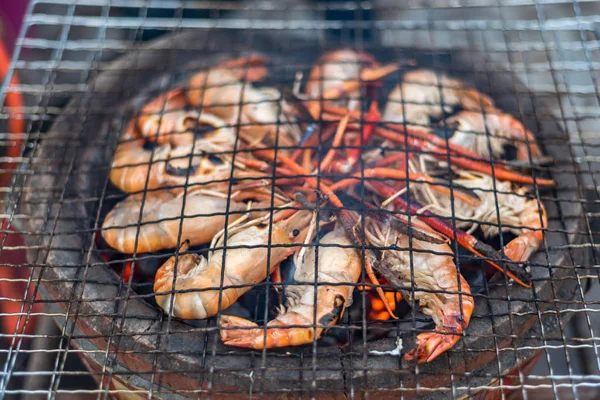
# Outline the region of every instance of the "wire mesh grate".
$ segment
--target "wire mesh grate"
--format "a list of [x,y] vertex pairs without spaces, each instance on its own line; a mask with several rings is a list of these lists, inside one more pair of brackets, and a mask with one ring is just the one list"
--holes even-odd
[[[3,323],[0,389],[3,396],[184,398],[191,397],[367,397],[536,398],[543,395],[560,398],[594,398],[599,392],[598,243],[600,140],[594,125],[600,114],[598,4],[593,1],[466,0],[334,2],[266,2],[54,0],[31,2],[0,92],[4,175],[11,175],[11,184],[3,187],[0,300]],[[329,334],[302,347],[250,351],[221,344],[216,318],[186,322],[161,311],[153,300],[154,271],[172,254],[179,263],[188,252],[181,248],[185,220],[206,212],[187,213],[187,202],[206,183],[193,181],[189,168],[208,149],[193,147],[178,160],[189,169],[173,186],[185,194],[176,217],[166,219],[174,228],[175,245],[168,251],[124,255],[101,244],[102,225],[109,210],[126,196],[110,184],[110,162],[130,119],[141,117],[144,102],[182,83],[192,74],[217,62],[257,51],[268,55],[269,85],[277,89],[293,88],[298,70],[307,73],[326,49],[350,48],[375,55],[381,61],[416,58],[418,63],[467,80],[535,132],[535,139],[554,163],[531,168],[536,180],[551,176],[560,183],[549,189],[534,183],[534,197],[545,205],[549,221],[540,249],[529,265],[534,277],[532,289],[522,289],[506,278],[472,280],[484,271],[483,262],[468,270],[475,259],[451,244],[457,265],[471,285],[475,306],[469,327],[455,346],[432,363],[418,364],[401,359],[421,332],[432,332],[431,319],[418,311],[413,284],[403,286],[404,303],[400,320],[373,321],[367,317],[372,304],[364,269],[353,293],[354,302]],[[265,282],[251,285],[245,312],[260,325],[274,317],[282,287],[264,272]],[[142,208],[127,224],[134,232],[134,249],[142,242],[139,216],[157,190],[150,187],[147,174],[140,192]],[[231,210],[231,197],[237,186],[274,177],[234,179],[222,179],[228,195],[226,221],[244,212]],[[402,70],[383,78],[382,105],[391,88],[402,79]],[[230,158],[232,165],[251,153],[236,146],[218,155]],[[370,193],[367,189],[354,192],[361,201],[349,208],[366,218],[365,202]],[[271,223],[276,213],[277,196],[272,190],[264,207]],[[222,255],[237,249],[253,250],[252,244],[229,244],[226,227]],[[336,211],[318,196],[314,207],[319,218]],[[495,186],[490,189],[496,214],[506,191]],[[457,214],[453,200],[447,221],[454,226],[470,219]],[[413,264],[424,253],[413,247],[413,237],[408,234],[408,256]],[[316,133],[323,148],[326,124],[321,115]],[[318,185],[336,178],[319,169],[316,175]],[[369,124],[367,107],[357,119],[362,129]],[[238,136],[246,124],[240,119],[229,126]],[[326,253],[327,245],[321,244],[313,247],[317,260]],[[360,161],[360,181],[379,181],[365,176],[366,163]],[[276,153],[285,151],[278,134],[271,148]],[[279,133],[288,125],[279,119],[271,122]],[[453,193],[460,189],[451,178],[445,186]],[[404,149],[386,148],[386,155],[407,153]],[[10,102],[15,93],[23,97],[21,107]],[[490,223],[504,230],[522,225]],[[488,144],[494,133],[479,132]],[[507,244],[502,236],[494,244],[498,249]],[[269,253],[281,248],[268,240]],[[407,179],[408,191],[420,183]],[[314,277],[308,287],[320,287]],[[159,119],[167,114],[162,103]],[[364,152],[380,149],[364,145]],[[232,105],[245,105],[240,97]],[[366,246],[358,246],[363,258]]]

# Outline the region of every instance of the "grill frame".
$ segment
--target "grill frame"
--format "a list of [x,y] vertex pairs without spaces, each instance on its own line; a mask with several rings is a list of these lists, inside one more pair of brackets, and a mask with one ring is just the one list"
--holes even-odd
[[[75,182],[53,182],[51,177],[39,176],[42,171],[38,171],[29,179],[28,186],[34,186],[34,182],[43,187],[65,188],[66,193],[77,193],[84,200],[80,203],[75,200],[70,208],[61,207],[61,215],[60,220],[56,219],[56,224],[49,233],[37,223],[30,221],[22,223],[21,219],[14,222],[19,224],[19,230],[26,232],[46,232],[50,238],[54,237],[52,245],[42,244],[41,249],[46,250],[50,247],[73,249],[88,249],[81,253],[71,252],[58,249],[54,249],[46,254],[42,250],[44,277],[63,281],[72,278],[73,270],[62,266],[69,265],[82,267],[81,257],[84,257],[86,281],[84,294],[97,299],[107,299],[106,285],[91,282],[105,282],[110,281],[111,274],[103,274],[94,267],[104,263],[92,252],[93,246],[89,238],[85,240],[69,233],[88,230],[87,227],[79,227],[76,223],[63,221],[71,217],[78,221],[89,220],[90,215],[96,215],[96,223],[99,215],[98,211],[85,206],[89,199],[98,198],[98,194],[92,187],[94,182],[106,182],[107,179],[101,180],[90,179],[96,172],[90,171],[91,176],[84,173],[75,174]],[[419,366],[420,375],[403,368],[398,368],[398,358],[391,356],[376,357],[368,356],[365,365],[360,365],[364,360],[353,361],[360,367],[350,367],[349,372],[358,372],[357,376],[352,378],[346,377],[339,373],[318,369],[312,371],[311,379],[304,380],[300,389],[307,392],[325,390],[346,390],[346,380],[352,379],[352,388],[358,390],[367,390],[375,388],[384,388],[402,381],[402,388],[408,391],[410,387],[418,384],[424,391],[430,385],[437,386],[444,384],[456,383],[450,375],[448,369],[444,370],[441,362],[431,365]],[[208,393],[231,383],[241,384],[243,390],[254,390],[258,387],[261,393],[267,393],[271,387],[285,388],[286,386],[278,377],[280,371],[261,369],[261,377],[254,377],[248,374],[249,368],[237,374],[228,369],[222,373],[214,371],[209,381]],[[114,314],[114,310],[120,310],[120,307],[113,303],[108,304],[87,304],[88,307],[99,307],[86,310],[84,306],[80,311],[75,304],[71,304],[75,311],[71,309],[68,313],[78,315],[78,312],[102,314],[105,318],[101,321],[96,322],[90,330],[82,330],[79,324],[69,336],[73,338],[78,336],[78,331],[84,336],[96,335],[102,327],[111,326],[112,322],[108,316]],[[20,203],[18,213],[42,218],[51,220],[55,211],[45,203],[45,193],[27,192]],[[67,126],[60,126],[63,121],[59,118],[50,132],[46,134],[34,158],[42,159],[47,151],[54,151],[51,146],[58,140],[71,139],[68,132],[75,132],[80,133],[86,131],[86,125],[71,129]],[[188,326],[172,320],[169,325],[172,329],[167,340],[169,347],[188,352],[190,343],[196,344],[194,340],[194,334]],[[161,355],[152,360],[153,369],[158,365],[167,371],[177,371],[191,367],[192,371],[196,366],[180,351],[175,350],[177,357]],[[571,265],[584,265],[585,249],[570,250],[570,256],[566,251],[562,252],[561,257],[549,261],[539,259],[544,258],[546,254],[541,251],[531,263],[548,264],[554,267],[567,263]],[[487,332],[491,329],[481,329],[480,325],[484,324],[488,327],[490,322],[484,322],[482,318],[474,318],[467,331],[476,337],[466,337],[465,342],[469,348],[484,348],[479,346],[480,342],[486,340],[478,335],[480,333]],[[557,242],[553,245],[575,245],[584,241],[584,235],[578,234],[585,231],[583,224],[583,218],[579,218],[563,229],[569,234],[570,243],[562,242]],[[110,102],[110,98],[103,96],[98,99],[90,98],[85,96],[75,96],[66,108],[88,107],[92,108],[96,107],[101,108]],[[509,318],[501,305],[491,303],[492,312],[497,337],[508,338],[510,334],[497,333],[509,323]],[[176,49],[176,43],[182,43],[187,34],[195,38],[195,34],[201,38],[189,42],[203,42],[202,37],[205,32],[191,32],[179,34],[177,38],[162,39],[148,48]],[[135,323],[135,329],[121,337],[117,345],[121,352],[123,348],[143,346],[143,342],[141,338],[134,340],[130,337],[141,330],[147,333],[151,331],[153,324],[149,323],[147,328],[140,329],[140,323]],[[104,150],[104,154],[89,154],[84,147],[82,155],[74,156],[73,160],[81,159],[93,165],[105,164],[111,159],[113,147],[108,146]],[[384,339],[369,344],[369,349],[364,349],[359,345],[354,345],[352,351],[357,354],[356,359],[372,350],[387,351],[394,348],[395,344],[393,339]],[[55,285],[43,285],[49,296],[55,299],[69,298],[74,291],[62,282]],[[451,372],[461,374],[461,366],[473,363],[464,352],[460,352],[460,341],[455,352],[451,353],[450,360],[451,365],[459,366]],[[582,215],[583,211],[581,204],[577,202],[578,194],[571,191],[565,201],[569,206],[565,208],[565,215]],[[320,363],[328,359],[329,354],[334,358],[343,359],[343,351],[333,348],[319,348],[319,368],[323,367]],[[144,310],[148,305],[137,300],[127,300],[127,312],[139,312],[143,315],[152,315]],[[110,69],[117,71],[121,71],[126,69],[127,60],[135,59],[138,64],[140,62],[137,54],[132,54],[112,63]],[[545,299],[544,292],[552,290],[553,281],[549,280],[543,280],[537,290],[535,295]],[[105,86],[109,86],[110,76],[108,77],[103,73],[89,85],[97,89]],[[123,362],[132,366],[138,366],[135,362],[127,362],[122,357],[113,361],[108,375],[118,374],[118,369],[114,361]],[[475,315],[485,315],[487,305],[480,301],[476,301]],[[573,284],[573,296],[577,285],[576,281],[565,281],[560,287],[570,294],[569,283]],[[552,174],[559,182],[568,180],[571,176],[567,172]],[[161,65],[161,57],[165,54],[158,51],[155,59],[148,60],[148,64]],[[39,242],[35,242],[35,237],[26,235],[27,246],[40,246]],[[485,87],[490,76],[485,76],[482,80],[473,82],[476,87]],[[180,386],[185,386],[190,382],[198,382],[197,378],[192,378],[184,385],[181,377],[177,377],[173,380]],[[114,349],[99,341],[96,345],[101,349],[106,348],[108,354],[114,354]],[[510,78],[502,84],[514,85],[518,84],[523,92],[527,92],[524,86]],[[269,36],[255,42],[267,43],[266,48],[276,48],[270,41]],[[87,112],[85,124],[93,126],[94,116]],[[533,314],[528,317],[529,324],[533,324],[539,320],[539,314]],[[35,259],[39,259],[40,254],[30,254],[36,250],[29,251],[29,260],[35,264]],[[58,156],[49,152],[47,158],[68,159],[68,155]],[[473,368],[467,368],[472,369],[484,366],[483,358],[479,357]],[[555,279],[562,273],[568,274],[569,268],[556,270]],[[567,136],[562,130],[558,130],[556,137],[568,140]],[[518,324],[524,334],[532,325],[524,324]],[[236,356],[231,356],[231,365],[235,365],[242,360]],[[148,348],[142,355],[153,358],[154,353]],[[561,237],[560,228],[550,226],[550,236],[553,230]],[[283,363],[274,365],[275,369],[285,366],[286,359],[282,358]],[[211,30],[209,34],[214,42],[217,30]],[[173,334],[179,330],[188,332],[188,336]],[[500,342],[487,347],[498,351]],[[313,356],[311,348],[304,351],[306,357]],[[512,286],[511,295],[518,298],[514,293],[520,291]],[[109,337],[111,342],[115,336],[111,333],[101,335]],[[502,108],[509,109],[502,101],[497,101]],[[48,175],[52,175],[53,171],[49,169],[42,172]],[[66,232],[66,235],[56,236],[56,232]],[[64,174],[56,173],[60,180],[64,178]],[[202,354],[205,349],[197,348],[197,353]],[[108,127],[105,122],[100,129],[106,130]],[[560,151],[560,145],[554,145],[555,151]],[[39,202],[45,207],[32,207]],[[76,160],[69,168],[77,168]],[[526,310],[524,309],[513,309],[512,313]],[[546,149],[547,154],[554,155],[552,150]],[[142,56],[148,56],[147,52],[142,49]],[[83,317],[76,317],[81,325]],[[68,151],[72,152],[78,150],[70,147]],[[555,225],[561,222],[552,218]],[[498,354],[491,354],[492,361]],[[224,35],[230,35],[230,31],[224,31]],[[485,59],[485,65],[489,67],[490,63]],[[472,58],[473,54],[469,51],[468,58]],[[167,379],[162,377],[162,383],[166,383]],[[167,57],[169,63],[173,62],[172,58]],[[55,241],[58,236],[60,241],[58,245]],[[255,34],[254,41],[261,35]],[[118,135],[113,134],[113,139],[117,139]],[[548,210],[548,215],[553,214],[552,210]],[[98,293],[103,293],[101,297],[97,297]],[[134,324],[131,320],[125,323]],[[118,280],[112,283],[118,285]],[[501,74],[494,74],[495,78]],[[571,261],[564,259],[570,257]],[[547,239],[548,244],[552,239]],[[500,298],[502,293],[497,293]],[[497,70],[493,66],[491,70]],[[246,357],[243,361],[249,361]],[[473,386],[467,383],[467,387]],[[100,134],[96,137],[105,136]],[[104,365],[103,374],[106,369]],[[538,313],[544,310],[537,310]],[[510,333],[515,334],[516,330]],[[104,193],[100,193],[101,198]],[[573,204],[568,204],[570,200]],[[363,373],[368,370],[368,374]],[[161,388],[162,392],[166,388]],[[49,239],[43,234],[44,238]],[[66,311],[62,310],[61,314]],[[219,351],[223,350],[222,346]],[[268,359],[273,362],[272,358]],[[537,301],[533,303],[537,305]],[[158,321],[162,321],[159,317]]]

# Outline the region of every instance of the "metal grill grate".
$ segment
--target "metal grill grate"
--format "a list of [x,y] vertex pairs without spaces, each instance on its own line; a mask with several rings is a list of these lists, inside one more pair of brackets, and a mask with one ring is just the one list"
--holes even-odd
[[[0,96],[3,105],[8,93],[21,93],[25,104],[18,111],[7,105],[2,108],[0,120],[25,119],[21,132],[2,124],[4,160],[14,182],[3,190],[2,269],[0,301],[4,321],[0,394],[11,395],[115,397],[166,398],[205,397],[274,397],[296,394],[300,397],[414,397],[538,398],[543,392],[559,398],[593,398],[599,395],[598,241],[600,138],[594,124],[600,115],[598,3],[593,1],[460,0],[291,3],[123,0],[31,1]],[[418,333],[432,330],[423,315],[410,310],[403,319],[375,325],[365,319],[366,293],[354,294],[357,314],[347,313],[335,331],[349,342],[342,346],[316,342],[302,348],[250,352],[221,345],[215,321],[184,323],[156,310],[147,283],[123,278],[126,260],[139,270],[165,259],[165,254],[139,254],[105,263],[95,240],[108,209],[124,196],[109,186],[109,165],[122,128],[139,109],[141,101],[172,87],[189,73],[218,56],[235,57],[255,48],[271,56],[272,85],[291,88],[295,71],[308,69],[325,49],[348,47],[394,59],[410,54],[432,66],[467,79],[533,130],[542,148],[555,159],[554,165],[534,168],[535,177],[551,176],[559,181],[557,188],[535,191],[548,210],[549,224],[543,246],[530,264],[535,278],[532,290],[525,290],[503,279],[483,282],[470,326],[456,346],[431,364],[410,364],[391,352],[400,336],[407,351]],[[270,281],[254,290],[261,295],[256,304],[275,301]],[[14,158],[8,149],[24,143],[23,153]],[[385,331],[385,337],[371,340],[369,333]],[[21,83],[9,86],[11,75],[17,74]],[[385,85],[397,83],[400,75],[391,75]],[[72,365],[79,358],[87,369]],[[149,47],[147,40],[163,36]],[[18,288],[16,295],[5,288]]]

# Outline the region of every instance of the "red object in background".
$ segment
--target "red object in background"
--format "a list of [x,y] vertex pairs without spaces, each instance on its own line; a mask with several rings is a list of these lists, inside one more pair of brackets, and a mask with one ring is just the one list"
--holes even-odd
[[[33,333],[37,318],[35,314],[42,312],[43,308],[41,303],[34,302],[33,295],[36,281],[30,282],[29,289],[27,283],[31,272],[30,268],[23,266],[27,263],[24,249],[9,250],[10,247],[23,247],[25,244],[21,236],[13,232],[6,219],[1,224],[4,232],[2,247],[0,254],[0,328],[5,335],[26,334]],[[8,161],[2,165],[3,173],[0,173],[0,188],[10,185],[12,174],[17,165],[12,159],[21,155],[25,125],[25,121],[20,113],[23,105],[22,93],[8,90],[5,95],[5,105],[9,115],[7,122],[8,140],[3,152]],[[9,1],[0,5],[0,82],[4,81],[10,65],[12,51],[28,1]],[[16,72],[12,76],[10,84],[14,86],[20,84]],[[27,318],[27,311],[34,313]],[[11,336],[6,336],[9,341]]]
[[[21,93],[15,91],[7,90],[5,97],[5,105],[9,114],[8,123],[9,138],[3,155],[8,158],[15,158],[21,155],[23,136],[25,132],[25,121],[20,113],[23,105],[23,99]],[[3,81],[8,72],[12,55],[10,55],[4,40],[0,41],[0,81]],[[0,174],[0,187],[7,187],[10,183],[11,177],[10,172],[16,168],[16,163],[11,160],[3,165],[4,173]],[[12,76],[10,86],[15,86],[19,85],[19,81],[16,72]],[[6,26],[6,22],[0,19],[0,26]]]
[[8,51],[12,52],[16,40],[20,31],[24,16],[29,2],[25,0],[8,0],[0,3],[0,36]]
[[[26,262],[25,250],[21,249],[6,249],[12,247],[23,247],[25,244],[21,236],[12,232],[8,229],[9,233],[5,233],[6,237],[2,247],[0,267],[0,325],[3,335],[28,334],[33,334],[37,318],[35,314],[43,312],[43,304],[36,302],[32,302],[36,281],[32,280],[27,291],[27,282],[31,273],[30,268],[23,266]],[[31,314],[26,325],[26,314],[31,307]],[[3,230],[7,230],[8,224],[6,220],[2,225]],[[27,302],[23,307],[23,301]],[[10,337],[5,338],[10,341]]]

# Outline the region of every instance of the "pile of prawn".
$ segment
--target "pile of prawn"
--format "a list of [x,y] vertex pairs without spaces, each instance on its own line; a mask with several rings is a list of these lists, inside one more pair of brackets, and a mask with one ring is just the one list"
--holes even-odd
[[[268,75],[268,60],[258,55],[231,60],[194,73],[189,81],[149,101],[123,131],[111,165],[110,181],[129,196],[110,211],[103,222],[103,238],[111,247],[126,254],[178,249],[156,272],[154,288],[156,302],[165,312],[182,319],[204,319],[219,315],[220,336],[226,345],[257,349],[301,345],[317,340],[342,318],[363,271],[368,280],[359,287],[381,298],[389,317],[394,318],[397,299],[412,300],[435,322],[436,330],[418,334],[415,347],[404,358],[428,363],[449,349],[463,336],[475,306],[470,287],[457,269],[451,239],[524,287],[530,287],[530,277],[523,265],[540,246],[547,223],[543,204],[528,192],[528,185],[554,185],[554,181],[529,177],[502,160],[504,145],[515,146],[519,161],[544,159],[532,133],[512,116],[497,109],[492,99],[461,81],[440,72],[396,63],[381,65],[372,55],[341,49],[322,55],[303,84],[301,75],[293,88],[278,89],[259,84]],[[276,280],[279,264],[291,257],[295,265],[294,284],[287,285],[278,316],[261,328],[252,321],[219,313],[234,304],[247,291],[266,279]],[[471,234],[480,227],[487,238],[509,230],[517,236],[502,249],[495,249]],[[384,109],[376,101],[382,80],[401,76],[389,95]],[[208,245],[208,255],[189,252],[189,246]],[[385,295],[380,282],[392,287],[398,296]],[[447,216],[456,216],[456,226],[447,222]],[[446,137],[436,134],[442,127]]]

